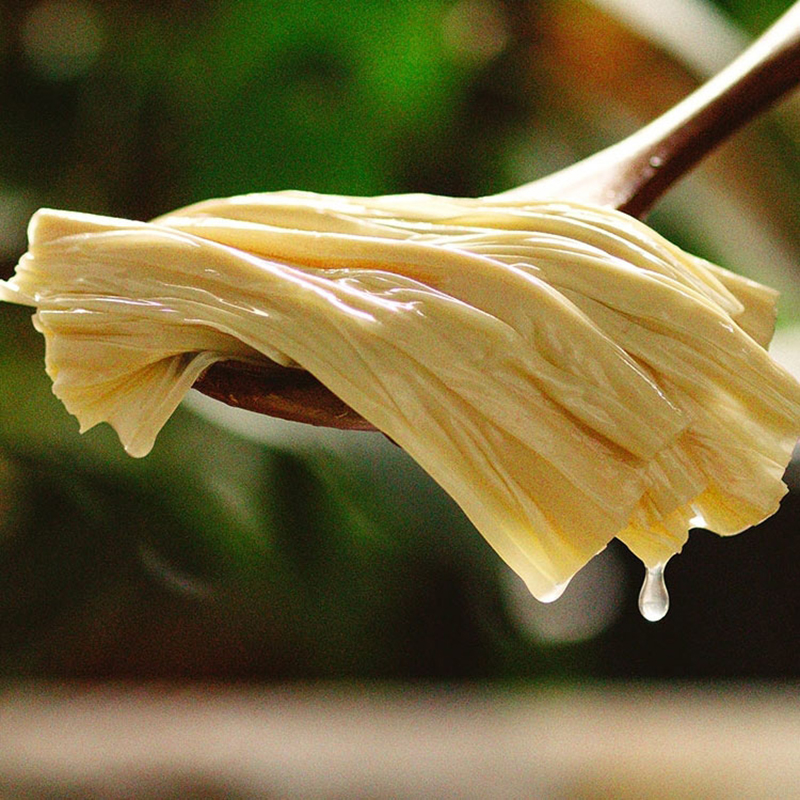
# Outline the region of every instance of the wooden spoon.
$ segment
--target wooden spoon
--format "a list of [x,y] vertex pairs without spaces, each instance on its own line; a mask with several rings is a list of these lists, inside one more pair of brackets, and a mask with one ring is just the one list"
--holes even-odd
[[[641,219],[663,193],[716,146],[800,82],[800,2],[796,3],[772,26],[724,70],[657,119],[620,142],[576,164],[544,178],[495,196],[511,200],[553,198],[567,199],[615,208]],[[277,366],[256,367],[231,360],[213,365],[194,383],[194,388],[224,403],[281,418],[342,429],[375,430],[371,425],[305,370]]]

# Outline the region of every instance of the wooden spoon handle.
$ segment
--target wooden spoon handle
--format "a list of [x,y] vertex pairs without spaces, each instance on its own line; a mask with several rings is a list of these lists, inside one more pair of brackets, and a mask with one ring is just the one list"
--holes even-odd
[[513,199],[556,197],[612,207],[641,218],[667,189],[721,142],[771,105],[775,100],[800,83],[800,2],[797,2],[731,64],[666,113],[622,141],[566,169],[498,196]]

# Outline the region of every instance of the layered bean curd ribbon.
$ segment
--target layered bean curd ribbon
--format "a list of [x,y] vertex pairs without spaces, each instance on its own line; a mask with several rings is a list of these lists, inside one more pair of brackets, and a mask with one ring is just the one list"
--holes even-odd
[[35,307],[34,324],[46,340],[46,367],[56,394],[85,430],[104,420],[113,426],[130,455],[143,456],[197,377],[215,361],[273,362],[306,370],[405,450],[453,497],[492,546],[541,600],[549,598],[616,536],[652,569],[680,550],[693,525],[732,535],[772,515],[786,489],[781,479],[800,431],[800,385],[766,353],[775,320],[775,292],[679,250],[641,222],[620,212],[568,202],[405,195],[359,198],[281,191],[201,202],[146,223],[42,208],[30,221],[29,246],[10,281],[0,283],[0,299]]

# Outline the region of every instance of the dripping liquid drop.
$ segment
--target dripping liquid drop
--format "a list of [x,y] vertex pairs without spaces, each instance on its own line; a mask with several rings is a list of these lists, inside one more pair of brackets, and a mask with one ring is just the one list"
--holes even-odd
[[555,585],[551,591],[544,595],[539,597],[540,602],[546,603],[550,603],[555,601],[561,597],[569,584],[571,579],[571,578],[562,583]]
[[669,598],[664,577],[665,562],[647,569],[638,602],[640,612],[645,619],[652,622],[661,620],[666,614],[669,608]]

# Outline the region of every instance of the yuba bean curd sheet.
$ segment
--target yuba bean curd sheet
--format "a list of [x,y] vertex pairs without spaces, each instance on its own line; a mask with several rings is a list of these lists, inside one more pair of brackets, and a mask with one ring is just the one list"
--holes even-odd
[[513,202],[506,198],[459,199],[420,195],[353,198],[280,191],[202,202],[146,223],[63,211],[39,210],[29,226],[30,245],[11,280],[0,284],[0,299],[35,307],[34,324],[46,339],[46,367],[55,393],[85,429],[109,421],[129,454],[143,457],[177,405],[202,371],[217,360],[270,361],[304,368],[408,452],[449,492],[493,547],[540,599],[550,599],[587,561],[617,536],[654,571],[680,550],[692,525],[732,535],[772,515],[786,489],[781,478],[800,430],[800,386],[765,352],[775,323],[775,292],[679,250],[641,223],[619,212],[566,202]]

